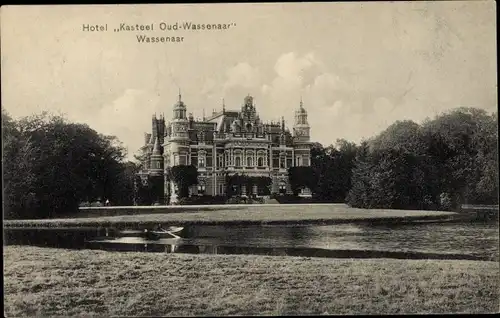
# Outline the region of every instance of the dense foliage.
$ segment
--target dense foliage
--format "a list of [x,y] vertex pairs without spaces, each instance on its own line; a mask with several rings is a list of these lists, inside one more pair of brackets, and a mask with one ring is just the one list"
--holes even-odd
[[135,178],[136,192],[136,205],[150,205],[158,203],[162,204],[164,195],[164,180],[163,176],[148,176],[144,183],[140,177],[136,176]]
[[75,212],[79,204],[84,201],[107,200],[114,204],[132,204],[133,196],[133,180],[135,172],[135,164],[123,162],[125,151],[116,137],[100,135],[86,125],[67,122],[63,117],[43,113],[14,121],[2,108],[3,167],[4,189],[4,215],[6,219],[23,218],[47,218]]
[[497,114],[490,115],[482,110],[470,108],[459,108],[427,121],[420,125],[410,121],[398,121],[374,138],[361,144],[356,155],[354,168],[352,172],[352,186],[348,194],[347,201],[351,206],[370,208],[452,209],[463,203],[476,204],[498,204],[498,135]]
[[169,177],[176,185],[178,189],[178,198],[184,198],[189,196],[189,187],[198,183],[198,172],[196,167],[192,165],[178,165],[170,168],[167,173]]
[[241,195],[246,193],[241,193],[242,186],[245,186],[247,194],[251,193],[254,186],[257,186],[257,195],[270,195],[270,188],[272,181],[270,177],[255,176],[251,176],[235,174],[230,176],[226,175],[225,179],[226,189],[226,196],[230,197],[234,195]]
[[316,175],[315,171],[309,166],[297,166],[288,168],[288,172],[289,180],[292,192],[294,196],[297,196],[303,188],[314,189],[316,186],[318,181]]
[[348,191],[351,187],[351,180],[352,170],[354,166],[354,160],[358,149],[356,144],[342,139],[338,139],[335,145],[331,145],[325,148],[319,143],[314,144],[311,150],[311,166],[315,174],[316,185],[312,189],[315,200],[323,202],[344,202]]

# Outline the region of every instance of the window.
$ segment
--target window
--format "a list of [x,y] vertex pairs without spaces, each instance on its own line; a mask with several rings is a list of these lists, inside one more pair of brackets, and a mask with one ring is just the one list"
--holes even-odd
[[187,163],[187,159],[186,155],[182,155],[180,156],[179,157],[179,165],[186,165]]
[[280,168],[286,168],[286,159],[284,155],[281,155],[280,158]]
[[273,167],[277,167],[275,168],[279,167],[279,158],[275,158],[277,157],[273,158]]
[[205,167],[205,159],[204,157],[200,157],[198,161],[198,167],[202,168]]
[[218,158],[218,167],[223,167],[223,159],[222,155],[219,155]]
[[199,185],[198,186],[198,194],[203,195],[205,192],[205,185],[201,184]]
[[295,165],[297,166],[301,166],[302,164],[302,158],[301,156],[297,156],[296,159]]
[[236,158],[235,156],[235,166],[239,166],[237,167],[241,166],[241,159],[238,155]]
[[286,185],[283,183],[282,182],[279,186],[279,193],[284,194],[286,193]]
[[249,156],[248,158],[247,156],[247,166],[252,167],[253,165],[253,158]]
[[258,165],[259,167],[263,167],[264,165],[264,161],[262,157],[259,157],[258,160]]

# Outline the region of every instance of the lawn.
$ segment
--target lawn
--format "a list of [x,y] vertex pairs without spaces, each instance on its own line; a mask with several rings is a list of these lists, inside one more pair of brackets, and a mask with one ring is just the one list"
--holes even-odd
[[[100,210],[104,214],[108,214],[112,211],[123,215],[107,216],[97,216],[81,218],[68,218],[41,220],[12,220],[4,221],[4,227],[59,227],[125,225],[138,224],[142,225],[164,223],[183,225],[194,224],[260,224],[264,223],[283,224],[292,223],[307,224],[331,224],[361,221],[365,222],[388,221],[433,220],[454,217],[458,214],[450,212],[433,211],[362,209],[350,208],[342,204],[319,204],[317,205],[259,205],[237,206],[205,207],[188,207],[184,209],[177,207],[170,212],[170,208],[162,207],[154,208],[150,207],[146,210],[140,208],[134,209],[130,207],[125,208],[113,207],[109,208],[93,209],[92,214]],[[79,212],[85,215],[86,209]],[[145,210],[148,214],[142,214]]]
[[478,313],[499,312],[499,264],[495,262],[368,259],[362,260],[240,255],[208,255],[133,253],[124,253],[86,250],[74,251],[23,246],[6,246],[4,250],[4,311],[6,316],[65,316],[72,315],[129,316],[256,315],[325,314],[464,313]]

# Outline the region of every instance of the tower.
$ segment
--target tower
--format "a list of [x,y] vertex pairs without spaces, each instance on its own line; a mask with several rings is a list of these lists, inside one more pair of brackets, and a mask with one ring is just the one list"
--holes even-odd
[[253,132],[256,125],[256,111],[255,106],[253,102],[253,97],[249,95],[248,95],[244,98],[244,102],[241,108],[240,117],[240,124],[244,131],[249,132]]
[[168,138],[165,138],[163,155],[164,159],[164,190],[165,198],[171,203],[177,202],[177,197],[175,189],[175,185],[172,180],[169,180],[168,168],[179,165],[189,165],[189,135],[188,131],[189,127],[189,120],[186,115],[187,108],[182,99],[180,92],[179,91],[178,100],[173,107],[173,116],[170,125],[170,134]]
[[171,125],[171,130],[170,142],[180,142],[182,145],[184,141],[188,141],[188,136],[189,120],[186,115],[187,111],[187,107],[182,100],[180,92],[179,91],[178,101],[174,104],[173,109],[173,115]]
[[308,123],[307,116],[307,111],[304,109],[302,99],[301,97],[299,109],[295,111],[295,121],[293,129],[293,135],[295,140],[298,141],[309,141],[310,139],[310,127]]
[[151,155],[151,170],[152,174],[157,175],[161,175],[161,174],[163,170],[163,160],[160,145],[160,136],[156,136],[153,148]]

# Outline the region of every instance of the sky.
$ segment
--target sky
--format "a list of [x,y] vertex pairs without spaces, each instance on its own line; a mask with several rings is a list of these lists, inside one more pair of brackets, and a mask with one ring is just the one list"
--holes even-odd
[[[308,113],[312,140],[329,146],[339,137],[355,142],[374,136],[397,120],[412,120],[419,122],[455,107],[475,107],[495,112],[497,108],[496,22],[495,1],[434,2],[383,2],[231,4],[64,6],[2,6],[1,11],[1,69],[2,107],[12,116],[16,118],[46,111],[63,114],[71,121],[85,123],[100,133],[116,135],[126,146],[131,157],[144,142],[144,132],[150,132],[152,114],[163,114],[169,120],[180,90],[188,111],[198,118],[221,109],[223,99],[228,110],[239,110],[247,93],[253,96],[259,116],[263,121],[280,120],[282,115],[290,129],[301,98]],[[159,30],[163,24],[232,24],[226,30]],[[147,36],[175,36],[184,38],[181,43],[139,43],[136,36],[141,34]],[[153,31],[114,31],[121,23],[153,25]],[[107,31],[83,31],[83,25],[107,25]]]

